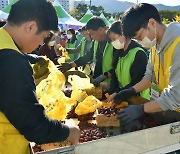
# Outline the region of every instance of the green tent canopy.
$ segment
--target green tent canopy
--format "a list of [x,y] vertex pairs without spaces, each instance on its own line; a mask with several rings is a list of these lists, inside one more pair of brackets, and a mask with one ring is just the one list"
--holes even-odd
[[8,14],[0,10],[0,19],[7,19],[8,18]]
[[81,23],[85,23],[86,24],[89,20],[89,19],[93,17],[93,16],[92,12],[88,9],[85,15],[79,20]]
[[55,0],[53,4],[54,8],[55,7],[58,17],[59,18],[70,18],[71,16],[61,7],[60,3],[56,0]]
[[109,21],[111,24],[115,21],[112,15],[110,19],[109,20]]
[[107,26],[109,27],[111,24],[110,23],[106,18],[102,12],[100,15],[101,20],[102,18],[105,23],[106,25]]
[[9,5],[6,6],[2,11],[9,14],[10,10],[12,5],[18,1],[19,0],[12,0]]

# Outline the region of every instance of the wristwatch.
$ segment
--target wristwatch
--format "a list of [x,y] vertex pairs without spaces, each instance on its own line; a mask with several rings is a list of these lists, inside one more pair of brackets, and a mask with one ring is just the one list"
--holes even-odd
[[108,77],[108,72],[106,72],[105,71],[104,76],[106,76],[107,79]]

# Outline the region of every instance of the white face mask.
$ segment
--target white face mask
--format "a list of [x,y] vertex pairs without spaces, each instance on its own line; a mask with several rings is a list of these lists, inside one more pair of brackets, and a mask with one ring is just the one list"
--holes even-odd
[[54,46],[55,42],[56,41],[52,41],[47,44],[50,46]]
[[156,45],[157,40],[156,37],[156,27],[155,29],[155,37],[152,41],[147,37],[147,33],[146,35],[143,39],[143,40],[138,43],[141,44],[143,47],[147,48],[151,48]]
[[112,42],[111,43],[115,49],[123,49],[124,47],[124,42],[122,43],[118,40],[116,40]]
[[67,38],[70,39],[72,38],[72,34],[67,34]]

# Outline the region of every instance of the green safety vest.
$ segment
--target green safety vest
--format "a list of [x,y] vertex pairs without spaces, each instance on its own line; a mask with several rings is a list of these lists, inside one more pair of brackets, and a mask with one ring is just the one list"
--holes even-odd
[[[139,50],[143,52],[145,52],[142,48],[138,47],[131,49],[125,57],[121,57],[119,58],[117,66],[115,70],[116,75],[118,79],[119,84],[121,87],[125,87],[127,85],[131,82],[130,69],[136,55],[137,51],[139,51]],[[150,89],[146,89],[148,90],[145,90],[141,92],[140,91],[140,96],[149,100],[150,100]]]
[[[107,42],[105,47],[104,49],[102,61],[102,72],[104,73],[110,71],[112,68],[113,52],[113,48],[112,44]],[[96,55],[98,46],[98,42],[96,40],[94,43],[94,47],[93,62],[97,61],[96,60]],[[107,83],[110,83],[110,78],[109,78],[105,80]]]
[[[81,41],[81,48],[79,56],[83,56],[84,54],[86,42],[86,40],[84,36]],[[92,42],[91,41],[90,48],[92,46]]]
[[[76,39],[74,43],[67,42],[66,44],[66,48],[70,48],[75,49],[76,47],[77,41]],[[69,54],[70,60],[71,62],[74,61],[74,54]]]

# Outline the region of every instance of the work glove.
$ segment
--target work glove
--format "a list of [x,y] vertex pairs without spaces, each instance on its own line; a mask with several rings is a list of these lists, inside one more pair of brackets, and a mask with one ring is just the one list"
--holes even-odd
[[118,116],[120,120],[120,122],[121,120],[123,124],[127,124],[134,121],[135,120],[136,120],[145,114],[144,110],[144,106],[143,104],[141,105],[130,105],[126,107],[122,110],[118,112]]
[[71,63],[63,63],[59,68],[62,73],[66,72],[67,71],[72,68],[72,67]]
[[126,122],[121,121],[121,127],[120,125],[121,129],[121,133],[126,133],[139,130],[143,128],[143,124],[141,123],[140,119],[135,119],[137,120],[133,120],[133,121],[129,123],[124,123]]
[[134,95],[136,94],[136,92],[134,88],[130,87],[131,88],[125,89],[123,90],[118,93],[117,94],[114,98],[113,101],[115,104],[119,104],[123,101],[125,101],[130,98]]
[[96,87],[100,85],[100,83],[104,81],[107,77],[103,74],[94,79],[94,81],[92,83],[95,85],[93,86],[97,86]]

